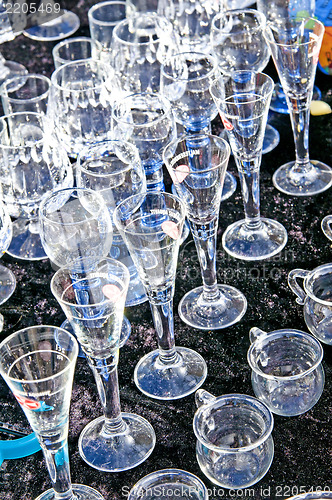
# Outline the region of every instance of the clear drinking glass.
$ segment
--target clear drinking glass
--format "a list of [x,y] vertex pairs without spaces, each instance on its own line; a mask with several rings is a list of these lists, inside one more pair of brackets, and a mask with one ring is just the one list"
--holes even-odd
[[6,114],[21,112],[33,112],[46,114],[50,87],[51,82],[49,78],[43,75],[35,74],[27,74],[6,79],[6,80],[1,87],[1,100],[5,115]]
[[98,41],[88,37],[83,36],[81,37],[76,37],[72,38],[59,42],[52,50],[52,55],[54,63],[55,69],[69,62],[80,60],[88,59],[93,58],[91,59],[99,60],[101,55],[102,47]]
[[273,176],[273,184],[283,193],[295,196],[310,196],[327,190],[332,184],[332,169],[324,163],[309,158],[309,127],[310,107],[317,64],[325,26],[317,19],[300,17],[296,19],[287,19],[281,26],[280,24],[267,26],[265,33],[282,86],[285,93],[290,115],[294,138],[296,159],[283,165],[277,169]]
[[[7,210],[4,204],[0,200],[0,257],[5,253],[9,246],[12,238],[12,224],[11,219]],[[0,305],[7,301],[13,293],[16,287],[16,279],[13,273],[9,269],[2,265],[0,265]],[[3,318],[0,314],[0,331],[2,330],[3,324]]]
[[180,347],[175,347],[173,309],[173,299],[179,246],[185,217],[185,206],[177,196],[160,192],[148,192],[140,195],[131,196],[118,205],[114,212],[114,221],[127,245],[146,291],[150,304],[158,342],[158,349],[146,354],[135,367],[134,378],[137,387],[146,395],[156,399],[169,400],[181,398],[194,392],[205,380],[207,373],[206,363],[200,355],[191,349]]
[[167,146],[164,153],[165,164],[173,181],[177,194],[185,204],[187,216],[196,247],[203,281],[203,285],[188,292],[181,300],[179,306],[179,315],[184,322],[196,328],[205,330],[225,328],[239,321],[245,313],[247,306],[247,301],[243,294],[232,286],[217,284],[216,261],[216,245],[222,189],[230,154],[230,148],[227,142],[221,138],[211,135],[196,134],[183,136]]
[[89,59],[85,60],[75,61],[62,65],[51,74],[51,89],[48,108],[48,115],[58,136],[69,155],[75,158],[83,147],[111,137],[111,109],[114,101],[120,91],[119,83],[111,67],[99,61]]
[[[246,70],[258,72],[262,72],[270,60],[270,52],[269,47],[264,37],[264,32],[266,24],[266,17],[260,12],[254,9],[245,9],[241,10],[228,11],[213,17],[210,36],[212,52],[218,61],[219,65],[219,69],[223,75],[230,76],[234,70]],[[267,123],[265,131],[262,150],[263,154],[269,152],[278,145],[280,138],[279,132]]]
[[[111,140],[98,143],[82,151],[77,159],[76,176],[78,186],[98,191],[103,197],[111,216],[116,206],[126,198],[132,195],[141,193],[146,191],[146,184],[145,173],[140,160],[137,148],[132,144],[119,140]],[[113,231],[113,243],[109,255],[126,265],[130,273],[130,280],[125,307],[139,305],[147,300],[146,294],[126,245],[115,225]]]
[[260,216],[260,197],[259,174],[262,152],[262,147],[269,106],[273,89],[273,80],[263,73],[257,73],[249,71],[236,71],[230,76],[217,79],[212,83],[210,90],[218,108],[221,118],[226,129],[239,174],[244,204],[245,218],[228,226],[222,237],[222,243],[225,250],[234,257],[245,260],[254,260],[265,259],[277,254],[283,249],[287,241],[287,233],[284,227],[277,221]]
[[79,439],[79,451],[82,458],[91,466],[102,471],[117,472],[133,468],[146,460],[153,450],[155,443],[155,434],[151,425],[141,416],[131,413],[121,413],[119,392],[118,375],[119,342],[124,308],[129,281],[129,271],[122,263],[110,258],[104,258],[91,267],[91,259],[76,260],[75,265],[79,271],[73,274],[73,264],[58,270],[51,281],[51,290],[61,306],[82,346],[95,379],[104,414],[91,422],[83,429]]
[[57,189],[73,186],[73,173],[66,152],[53,134],[52,128],[43,114],[22,112],[6,115],[0,119],[7,123],[7,136],[1,138],[0,147],[0,179],[2,187],[2,198],[11,216],[18,218],[13,223],[13,236],[7,252],[14,257],[25,260],[39,260],[47,257],[42,246],[39,233],[38,214],[39,206],[44,196]]
[[125,97],[114,104],[112,112],[113,126],[113,134],[115,138],[127,141],[134,144],[137,148],[145,171],[146,177],[147,190],[155,190],[164,191],[163,170],[163,159],[162,154],[166,145],[175,138],[177,133],[176,126],[171,104],[167,98],[157,92],[153,93],[142,92],[130,95]]
[[71,484],[67,439],[68,435],[69,411],[74,372],[78,351],[78,345],[76,339],[65,330],[52,326],[41,326],[31,327],[15,332],[0,343],[0,373],[17,399],[40,443],[52,483],[52,488],[38,496],[37,500],[103,500],[103,496],[91,487],[79,484]]

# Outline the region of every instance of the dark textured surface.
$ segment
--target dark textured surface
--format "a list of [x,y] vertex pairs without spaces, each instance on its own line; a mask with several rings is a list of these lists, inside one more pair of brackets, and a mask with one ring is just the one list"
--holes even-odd
[[[144,475],[158,469],[174,467],[185,469],[198,475],[211,490],[211,498],[226,498],[284,499],[304,489],[332,488],[332,347],[324,346],[324,366],[326,373],[326,385],[321,399],[313,409],[302,416],[290,418],[275,417],[274,439],[275,443],[275,457],[269,472],[259,483],[246,491],[232,492],[213,490],[213,486],[200,471],[195,456],[195,440],[192,429],[192,420],[195,410],[194,397],[190,396],[182,400],[164,403],[150,399],[140,394],[133,382],[133,371],[138,359],[157,346],[148,303],[138,307],[127,309],[126,314],[132,324],[132,335],[127,345],[121,350],[119,366],[120,392],[123,411],[135,412],[147,418],[155,429],[157,440],[155,450],[147,461],[131,471],[114,474],[101,473],[87,466],[79,456],[77,444],[80,432],[87,423],[101,414],[95,383],[86,361],[78,359],[72,398],[69,439],[72,480],[96,487],[108,500],[125,498],[129,488]],[[176,344],[196,349],[206,360],[209,374],[203,387],[216,395],[233,392],[253,394],[250,382],[250,371],[246,361],[249,329],[254,326],[269,330],[285,327],[306,330],[301,307],[295,303],[295,297],[287,286],[287,273],[295,267],[310,269],[331,261],[331,243],[324,236],[320,227],[321,219],[332,212],[332,192],[305,199],[285,196],[274,188],[271,181],[272,174],[279,165],[294,158],[294,149],[288,116],[273,115],[272,121],[281,134],[280,144],[274,151],[263,157],[261,172],[261,215],[273,217],[283,223],[287,229],[289,240],[283,252],[270,261],[247,263],[228,257],[221,247],[221,236],[227,225],[243,216],[243,206],[240,190],[221,206],[218,247],[218,281],[236,286],[244,292],[248,300],[248,310],[241,322],[231,328],[214,332],[194,330],[182,323],[177,313],[177,305],[184,293],[200,283],[200,273],[195,248],[190,239],[181,247],[174,301]],[[21,328],[36,324],[61,324],[64,318],[56,301],[51,295],[49,284],[53,272],[47,260],[36,263],[15,261],[5,254],[1,262],[13,270],[17,279],[17,288],[10,300],[0,308],[5,318],[5,326],[0,339]],[[20,460],[5,461],[0,470],[0,500],[32,500],[50,486],[42,452]],[[54,44],[33,41],[20,35],[17,39],[2,46],[1,50],[7,59],[14,59],[26,65],[30,72],[38,72],[50,75],[53,69],[51,51]],[[311,157],[332,165],[332,130],[331,115],[311,118],[310,129]],[[29,429],[24,416],[4,382],[0,379],[0,420],[7,421],[19,428]],[[86,16],[87,8],[94,3],[82,0],[68,4],[80,15],[82,27],[79,33],[88,34]],[[317,83],[323,92],[323,98],[332,104],[332,79],[318,72]],[[218,119],[213,125],[216,133],[220,130]],[[274,78],[275,73],[270,63],[268,69]],[[236,173],[232,159],[229,169]]]

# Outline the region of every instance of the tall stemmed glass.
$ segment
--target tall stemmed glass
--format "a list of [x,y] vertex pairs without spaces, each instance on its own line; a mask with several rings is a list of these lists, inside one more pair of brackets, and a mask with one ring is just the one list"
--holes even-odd
[[[170,57],[166,63],[161,66],[161,93],[170,100],[176,121],[182,125],[188,134],[199,133],[211,133],[211,121],[218,115],[218,110],[212,98],[209,88],[212,81],[216,78],[218,70],[218,64],[216,58],[211,55],[198,52],[183,52]],[[233,175],[226,172],[223,189],[223,194],[222,199],[224,200],[231,196],[236,189],[236,181]]]
[[165,163],[172,179],[178,195],[183,201],[186,207],[187,216],[196,247],[203,281],[203,285],[188,292],[181,300],[179,306],[179,315],[184,322],[196,328],[207,330],[227,327],[239,321],[245,313],[248,304],[242,293],[232,286],[217,284],[216,261],[216,249],[217,231],[224,178],[230,155],[230,148],[227,142],[221,138],[211,135],[185,135],[172,143],[166,148],[164,153]]
[[218,108],[227,133],[239,173],[244,204],[245,218],[228,226],[222,237],[222,243],[225,250],[234,257],[245,260],[256,260],[265,259],[277,254],[283,249],[287,241],[287,233],[284,227],[277,221],[267,218],[262,218],[260,214],[260,192],[259,175],[262,152],[262,146],[269,106],[274,84],[272,79],[263,73],[256,73],[249,71],[235,71],[232,76],[217,79],[212,83],[210,90]]
[[[94,375],[104,414],[91,422],[83,429],[79,439],[79,451],[82,458],[91,466],[102,471],[117,472],[133,468],[146,460],[153,450],[155,443],[155,434],[151,425],[143,418],[135,414],[121,412],[119,392],[118,375],[119,341],[124,308],[129,282],[129,271],[122,263],[110,258],[104,258],[91,267],[91,259],[82,259],[58,270],[51,281],[51,289],[67,317],[87,357],[89,365]],[[78,270],[75,277],[72,272],[74,264]]]
[[54,190],[68,187],[73,185],[73,172],[66,153],[52,132],[52,128],[44,115],[37,113],[22,112],[6,115],[1,118],[7,125],[7,136],[1,137],[0,148],[0,180],[2,187],[2,198],[11,216],[18,218],[13,223],[13,236],[7,252],[14,257],[25,260],[39,260],[47,257],[42,246],[39,233],[38,220],[39,206],[43,197]]
[[0,373],[17,399],[40,443],[52,483],[52,488],[39,495],[36,500],[103,500],[102,495],[91,487],[79,484],[71,484],[67,439],[68,435],[69,411],[74,372],[78,351],[78,345],[76,340],[68,331],[52,326],[34,326],[15,332],[0,343]]
[[[137,148],[132,144],[119,140],[111,140],[97,143],[90,147],[83,150],[78,157],[76,172],[77,186],[97,191],[101,193],[112,218],[115,207],[126,198],[132,195],[141,193],[146,191],[146,184],[145,173],[140,160]],[[130,280],[125,307],[139,305],[147,300],[146,294],[126,245],[116,227],[113,227],[113,243],[109,255],[126,265],[130,273]]]
[[114,138],[124,140],[133,143],[137,148],[145,171],[146,177],[147,190],[153,190],[164,191],[163,173],[162,169],[163,163],[162,153],[166,145],[176,137],[176,126],[171,104],[167,98],[157,92],[154,93],[142,92],[127,96],[115,103],[112,110],[113,126],[113,132]]
[[175,346],[173,311],[173,300],[176,270],[179,247],[185,216],[185,206],[177,196],[160,192],[148,192],[144,194],[129,197],[116,207],[114,214],[114,221],[128,247],[146,291],[150,304],[158,342],[158,349],[146,354],[138,363],[135,368],[134,379],[137,386],[143,393],[153,398],[164,400],[169,400],[181,398],[192,393],[203,384],[207,374],[206,363],[200,355],[191,349]]
[[[270,51],[267,43],[264,37],[264,32],[266,24],[266,17],[255,9],[232,10],[215,16],[212,21],[210,36],[211,40],[211,49],[219,64],[219,68],[223,75],[230,76],[234,70],[248,70],[258,72],[263,71],[267,64],[270,58]],[[263,154],[271,151],[277,146],[280,140],[279,132],[267,123],[265,131],[262,150]]]
[[273,176],[273,182],[276,188],[284,193],[295,196],[308,196],[320,193],[331,187],[332,183],[332,169],[321,161],[309,159],[309,127],[310,107],[317,64],[324,31],[324,25],[316,19],[312,18],[286,19],[283,25],[269,25],[266,30],[266,39],[270,47],[272,55],[286,98],[290,114],[294,138],[296,159],[283,165],[277,169]]
[[[10,217],[6,208],[4,204],[0,201],[0,258],[5,251],[6,251],[10,244],[12,236],[12,223]],[[4,266],[0,265],[0,305],[7,301],[13,293],[16,287],[16,279],[13,273],[9,269]],[[2,330],[3,324],[3,317],[4,316],[0,315],[0,331]]]

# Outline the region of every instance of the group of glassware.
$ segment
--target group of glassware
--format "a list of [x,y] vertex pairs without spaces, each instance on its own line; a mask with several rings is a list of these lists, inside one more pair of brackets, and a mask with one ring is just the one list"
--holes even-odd
[[[202,330],[223,329],[241,320],[247,309],[246,297],[234,287],[217,283],[216,260],[216,239],[221,201],[233,193],[237,182],[226,172],[231,151],[237,165],[244,202],[245,219],[230,225],[222,236],[223,247],[231,256],[245,260],[261,260],[279,253],[287,243],[287,231],[279,222],[259,216],[259,171],[269,108],[274,88],[273,80],[262,72],[272,54],[288,103],[295,138],[296,160],[277,170],[273,183],[283,192],[303,197],[324,191],[332,185],[331,168],[308,158],[309,108],[324,27],[312,16],[312,1],[306,17],[293,15],[280,0],[258,3],[259,10],[245,9],[225,12],[223,1],[191,2],[188,10],[180,0],[158,1],[158,11],[137,12],[140,3],[105,1],[92,6],[88,14],[91,35],[60,42],[53,50],[55,69],[50,79],[40,75],[23,75],[5,80],[0,93],[6,115],[0,118],[0,181],[2,186],[1,225],[1,249],[20,259],[36,260],[48,257],[56,270],[50,286],[68,321],[61,327],[35,326],[13,333],[0,344],[0,371],[24,411],[43,449],[53,487],[37,499],[102,499],[101,494],[88,486],[71,484],[67,440],[70,393],[79,344],[94,375],[104,414],[85,426],[79,438],[79,453],[88,464],[102,471],[117,472],[137,466],[152,454],[156,439],[152,425],[139,415],[121,412],[117,370],[120,348],[130,335],[130,323],[124,316],[124,308],[149,301],[159,347],[139,360],[134,373],[135,384],[144,395],[161,400],[179,399],[197,391],[194,430],[197,440],[197,460],[205,476],[224,488],[243,488],[255,484],[267,473],[273,458],[273,413],[288,416],[304,413],[318,401],[324,386],[321,343],[312,336],[297,330],[279,330],[267,333],[257,328],[251,329],[248,356],[256,398],[245,395],[225,395],[216,398],[200,388],[207,376],[207,364],[198,352],[174,344],[173,299],[179,247],[186,236],[186,218],[198,252],[203,285],[188,292],[179,303],[179,315],[186,324]],[[289,285],[304,305],[305,319],[310,331],[323,342],[332,344],[330,289],[332,265],[324,265],[313,271],[295,270],[289,274]],[[140,486],[148,489],[161,484],[196,486],[198,498],[208,498],[204,484],[186,471],[168,470],[148,475]],[[6,300],[15,289],[15,276],[2,274],[1,301]],[[219,112],[228,139],[211,135],[211,122]],[[163,163],[171,176],[173,194],[164,192]],[[330,220],[324,220],[323,227],[328,235]],[[136,486],[128,498],[135,499],[138,490]],[[303,290],[296,280],[304,277]]]

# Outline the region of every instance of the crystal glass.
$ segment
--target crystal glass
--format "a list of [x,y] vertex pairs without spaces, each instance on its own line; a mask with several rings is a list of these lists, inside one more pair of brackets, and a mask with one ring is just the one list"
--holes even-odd
[[160,192],[148,192],[144,194],[131,196],[118,205],[114,212],[114,221],[127,245],[146,291],[150,304],[155,328],[157,335],[158,349],[146,354],[135,367],[134,379],[137,386],[145,395],[162,400],[171,400],[181,398],[194,392],[205,380],[207,373],[206,363],[200,355],[191,349],[175,346],[173,311],[173,300],[179,245],[185,217],[185,206],[177,196]]
[[147,93],[143,92],[130,95],[125,97],[114,104],[112,112],[113,124],[113,134],[116,139],[121,139],[132,143],[137,147],[146,175],[147,190],[155,190],[164,191],[163,170],[162,172],[163,160],[162,154],[166,145],[175,138],[177,133],[176,126],[171,104],[167,98],[158,93]]
[[188,292],[181,300],[179,306],[179,314],[182,320],[193,327],[205,330],[225,328],[239,321],[245,313],[248,304],[242,293],[233,287],[217,283],[216,260],[216,243],[223,183],[230,155],[230,148],[227,142],[221,138],[211,135],[196,134],[183,136],[166,147],[164,154],[165,164],[173,181],[177,194],[185,204],[187,216],[196,247],[203,281],[203,285]]
[[[7,210],[4,204],[0,200],[0,257],[5,253],[9,246],[12,238],[12,222]],[[13,293],[16,287],[16,279],[13,273],[9,269],[2,265],[0,265],[0,305],[7,301]],[[3,318],[0,314],[0,331],[2,330],[3,324]]]
[[[269,47],[264,37],[264,32],[266,24],[266,17],[260,12],[254,9],[245,9],[225,12],[214,17],[212,23],[210,36],[212,52],[218,61],[220,70],[223,75],[230,76],[234,70],[246,70],[260,72],[264,70],[270,58],[270,52]],[[279,132],[267,123],[265,131],[262,150],[263,154],[271,151],[277,146],[280,140]]]
[[197,439],[196,452],[197,461],[203,473],[214,483],[224,488],[232,490],[241,490],[255,484],[262,479],[269,469],[272,463],[274,454],[274,445],[272,434],[274,422],[273,415],[265,404],[252,396],[241,394],[227,394],[217,397],[201,389],[194,395],[198,409],[194,416],[193,426],[195,435]]
[[97,60],[89,59],[85,60],[75,61],[62,65],[51,74],[51,89],[48,108],[48,114],[58,136],[70,156],[76,158],[83,147],[94,143],[99,140],[111,139],[111,109],[115,98],[120,91],[118,81],[111,67]]
[[[14,76],[27,74],[28,72],[26,68],[21,64],[14,61],[7,61],[0,52],[0,85],[5,82],[7,78],[10,78]],[[9,17],[7,13],[5,4],[2,1],[0,4],[0,44],[10,41],[14,39],[18,33],[14,33]]]
[[252,371],[251,382],[256,397],[263,401],[273,413],[284,416],[294,416],[303,414],[313,407],[318,402],[324,387],[325,377],[322,365],[323,349],[320,343],[311,335],[303,331],[291,329],[285,329],[269,332],[265,332],[255,327],[250,330],[251,345],[248,351],[247,358]]
[[216,14],[224,12],[224,0],[209,0],[203,2],[199,0],[159,0],[158,5],[158,13],[166,17],[172,24],[175,32],[177,36],[181,51],[188,52],[192,51],[210,53],[210,32],[212,20]]
[[88,59],[93,58],[91,59],[99,60],[101,55],[102,47],[98,41],[88,37],[83,36],[81,37],[74,37],[60,42],[52,48],[52,53],[55,69],[67,63],[74,61]]
[[38,214],[39,208],[42,198],[54,190],[68,187],[73,185],[73,173],[66,152],[53,134],[52,128],[43,114],[22,112],[6,115],[0,119],[7,123],[7,136],[0,139],[0,179],[2,186],[2,198],[11,216],[17,218],[13,223],[13,236],[7,252],[14,257],[25,260],[39,260],[47,257],[42,246],[39,233]]
[[129,271],[122,263],[110,258],[105,258],[91,266],[91,259],[82,259],[74,263],[78,270],[74,275],[72,271],[73,265],[59,269],[51,280],[51,290],[61,306],[82,346],[95,379],[104,414],[88,424],[81,433],[79,440],[79,452],[84,461],[100,471],[117,472],[133,468],[146,460],[153,450],[155,443],[155,434],[151,425],[139,415],[121,412],[117,367],[119,355],[119,341],[124,308],[129,281]]
[[21,112],[33,112],[46,114],[50,87],[51,82],[49,78],[43,75],[37,74],[28,74],[7,78],[1,87],[1,100],[5,115],[6,114]]
[[122,89],[127,93],[142,92],[160,92],[160,68],[164,61],[173,53],[178,53],[178,47],[175,41],[172,26],[164,17],[158,15],[154,12],[146,12],[133,15],[117,24],[113,31],[113,38],[111,48],[111,57],[110,62],[119,78]]
[[301,18],[287,20],[281,25],[269,25],[266,30],[266,38],[271,50],[272,55],[286,98],[290,114],[294,138],[296,159],[283,165],[277,169],[273,176],[273,182],[276,188],[284,193],[295,196],[308,196],[323,192],[332,186],[332,168],[317,160],[309,160],[309,125],[310,107],[317,64],[325,26],[315,18]]
[[[140,160],[137,148],[132,144],[119,140],[111,140],[98,143],[82,151],[78,157],[76,171],[77,186],[98,191],[103,197],[110,213],[111,217],[116,206],[126,198],[132,195],[141,193],[146,191],[146,184],[145,173]],[[120,261],[128,267],[130,274],[130,280],[125,307],[139,305],[147,300],[146,294],[126,245],[115,225],[113,231],[113,243],[110,252],[110,256]]]
[[78,351],[78,344],[74,337],[65,330],[52,326],[43,326],[34,326],[15,332],[0,343],[0,373],[17,399],[40,443],[44,456],[51,480],[52,488],[39,495],[36,500],[103,500],[103,496],[91,487],[79,484],[71,484],[67,439],[68,435],[69,411],[74,372]]
[[236,222],[228,226],[222,237],[222,243],[225,250],[234,257],[245,260],[257,260],[269,258],[279,253],[287,243],[287,233],[284,227],[276,220],[260,217],[260,197],[259,174],[261,160],[263,140],[269,106],[273,89],[273,80],[263,73],[257,73],[249,71],[235,71],[232,76],[217,79],[212,83],[210,90],[219,110],[221,118],[226,129],[239,174],[244,204],[245,219]]

